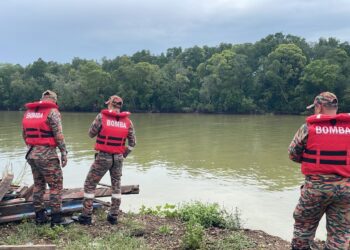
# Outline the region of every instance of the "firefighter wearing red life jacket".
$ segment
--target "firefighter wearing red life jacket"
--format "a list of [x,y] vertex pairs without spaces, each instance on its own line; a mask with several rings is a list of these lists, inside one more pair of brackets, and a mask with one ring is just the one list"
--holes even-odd
[[34,182],[33,201],[36,216],[35,220],[37,224],[43,224],[48,222],[47,213],[44,202],[44,194],[46,187],[47,183],[50,190],[51,226],[60,225],[68,225],[71,221],[62,218],[61,212],[62,202],[63,177],[59,159],[55,148],[58,147],[61,153],[61,164],[64,168],[67,163],[67,152],[64,137],[62,131],[61,116],[57,104],[57,95],[52,91],[48,90],[43,93],[40,101],[25,104],[27,109],[22,120],[23,130],[23,138],[28,148],[26,156],[26,161],[30,164],[33,175]]
[[318,224],[324,214],[326,214],[327,224],[327,239],[325,245],[325,249],[348,249],[350,241],[350,131],[350,114],[337,114],[338,104],[338,99],[333,93],[327,92],[322,92],[314,99],[314,103],[307,107],[307,109],[314,108],[314,115],[309,116],[306,120],[306,123],[301,126],[295,135],[288,149],[290,159],[301,164],[301,170],[305,177],[305,182],[301,189],[301,195],[293,215],[295,222],[292,243],[292,249],[312,249],[313,241]]
[[92,221],[93,202],[95,190],[97,185],[103,176],[109,171],[111,179],[112,189],[111,207],[106,220],[113,225],[117,223],[118,212],[121,202],[121,181],[123,161],[136,145],[136,139],[133,124],[129,118],[130,112],[120,112],[120,110],[124,101],[118,96],[115,95],[110,97],[106,103],[108,108],[101,111],[94,120],[89,130],[89,136],[92,138],[96,136],[95,148],[97,152],[95,159],[86,178],[84,186],[83,212],[77,217],[72,218],[81,224],[90,225]]

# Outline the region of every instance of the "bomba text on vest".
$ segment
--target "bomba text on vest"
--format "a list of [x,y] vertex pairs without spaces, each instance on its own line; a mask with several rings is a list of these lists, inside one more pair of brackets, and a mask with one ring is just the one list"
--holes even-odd
[[346,135],[350,135],[350,128],[346,127],[341,127],[333,126],[335,127],[327,126],[316,126],[316,134],[335,134]]
[[116,127],[122,128],[126,128],[126,123],[124,122],[117,121],[113,120],[109,120],[108,118],[107,122],[107,126]]
[[38,119],[43,118],[43,113],[32,112],[28,112],[26,115],[26,119],[31,119],[35,118],[33,119]]

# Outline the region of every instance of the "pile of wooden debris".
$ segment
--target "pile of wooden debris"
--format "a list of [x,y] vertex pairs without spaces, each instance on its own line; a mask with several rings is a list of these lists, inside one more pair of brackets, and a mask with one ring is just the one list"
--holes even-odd
[[[33,204],[33,185],[29,186],[13,185],[12,182],[15,175],[6,172],[0,180],[0,223],[19,221],[25,218],[34,218],[35,216]],[[62,214],[69,214],[83,210],[82,209],[82,203],[84,192],[83,188],[73,188],[71,189],[64,189],[62,197],[63,198],[62,207]],[[96,189],[95,197],[106,197],[111,196],[112,190],[109,185],[99,184],[104,187]],[[129,194],[139,194],[139,185],[121,186],[123,196],[124,195]],[[50,215],[49,200],[49,192],[48,189],[44,196],[44,198],[48,212]],[[108,203],[98,199],[94,199],[94,207],[100,207],[103,205],[108,205]]]

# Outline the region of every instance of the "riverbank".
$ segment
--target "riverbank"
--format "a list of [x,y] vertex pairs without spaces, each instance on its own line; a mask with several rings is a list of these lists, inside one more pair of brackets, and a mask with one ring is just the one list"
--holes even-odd
[[278,237],[269,235],[263,231],[244,229],[241,223],[239,213],[230,214],[215,204],[206,204],[195,202],[190,204],[186,204],[181,207],[176,207],[168,204],[162,207],[151,208],[141,207],[139,213],[120,213],[118,225],[111,225],[106,221],[107,207],[97,210],[93,215],[94,224],[90,226],[83,226],[79,224],[73,224],[66,228],[61,227],[51,228],[47,225],[41,226],[36,226],[33,221],[25,220],[20,223],[7,224],[0,227],[0,245],[33,245],[54,244],[59,249],[181,249],[262,249],[279,250],[290,249],[290,243]]

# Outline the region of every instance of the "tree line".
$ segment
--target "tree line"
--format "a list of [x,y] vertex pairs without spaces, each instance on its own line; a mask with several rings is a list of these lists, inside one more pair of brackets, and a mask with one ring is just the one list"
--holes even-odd
[[223,43],[215,47],[199,46],[183,49],[179,47],[169,48],[166,52],[154,56],[149,50],[142,50],[130,56],[118,56],[113,59],[103,58],[99,61],[74,58],[71,63],[59,63],[40,59],[26,66],[4,63],[0,63],[0,110],[21,110],[26,102],[37,100],[45,89],[53,89],[58,95],[60,109],[68,111],[95,111],[101,109],[110,95],[118,93],[124,100],[124,109],[134,112],[189,112],[245,114],[255,113],[299,114],[305,111],[305,107],[312,102],[315,95],[323,91],[333,91],[338,97],[341,111],[350,111],[350,46],[348,42],[341,42],[335,38],[321,38],[316,42],[311,43],[298,36],[276,33],[268,36],[254,43],[235,44]]

